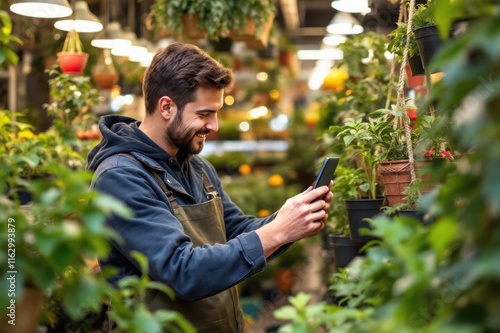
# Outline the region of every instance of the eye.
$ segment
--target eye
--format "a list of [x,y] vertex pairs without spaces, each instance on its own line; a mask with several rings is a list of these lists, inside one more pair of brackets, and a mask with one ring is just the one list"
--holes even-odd
[[198,114],[200,118],[207,118],[210,114],[210,112],[203,112],[205,113],[200,113]]

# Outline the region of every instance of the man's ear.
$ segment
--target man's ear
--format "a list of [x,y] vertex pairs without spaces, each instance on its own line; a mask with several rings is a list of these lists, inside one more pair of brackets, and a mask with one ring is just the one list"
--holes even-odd
[[176,109],[177,109],[175,104],[171,98],[167,96],[164,96],[159,99],[158,104],[159,110],[162,117],[166,120],[172,119],[175,114]]

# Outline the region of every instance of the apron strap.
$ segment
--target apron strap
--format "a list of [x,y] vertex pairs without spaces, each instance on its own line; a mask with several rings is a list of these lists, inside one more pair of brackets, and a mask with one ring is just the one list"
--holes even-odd
[[139,163],[145,167],[153,176],[158,184],[166,195],[172,208],[173,209],[177,208],[178,204],[172,192],[168,189],[163,181],[155,169],[139,160],[134,156],[132,154],[126,153],[120,153],[119,155],[126,157],[135,161]]
[[203,169],[201,169],[203,183],[209,197],[209,198],[213,199],[217,197],[218,197],[218,192],[217,192]]

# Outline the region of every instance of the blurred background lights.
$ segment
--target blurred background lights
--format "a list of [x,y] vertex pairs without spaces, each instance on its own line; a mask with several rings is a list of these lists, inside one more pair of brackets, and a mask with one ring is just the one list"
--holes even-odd
[[288,127],[289,121],[288,117],[286,116],[287,115],[281,114],[271,120],[269,125],[272,130],[275,131],[284,131]]
[[268,74],[265,72],[259,72],[256,74],[256,78],[257,80],[262,82],[267,80],[268,78]]
[[239,124],[239,129],[243,132],[247,132],[250,128],[250,124],[248,122],[244,121]]
[[226,95],[224,99],[224,103],[229,106],[233,105],[235,101],[234,97],[231,95]]

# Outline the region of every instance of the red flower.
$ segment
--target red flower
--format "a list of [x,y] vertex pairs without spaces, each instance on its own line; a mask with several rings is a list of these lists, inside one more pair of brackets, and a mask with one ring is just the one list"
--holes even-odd
[[423,155],[425,158],[429,158],[429,159],[433,157],[434,155],[435,157],[435,153],[434,149],[428,149],[430,150],[426,150]]
[[453,160],[453,157],[450,151],[444,150],[442,150],[441,153],[441,155],[444,159],[449,160]]

